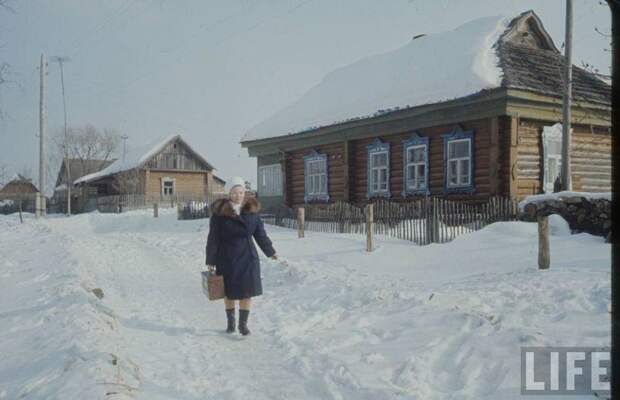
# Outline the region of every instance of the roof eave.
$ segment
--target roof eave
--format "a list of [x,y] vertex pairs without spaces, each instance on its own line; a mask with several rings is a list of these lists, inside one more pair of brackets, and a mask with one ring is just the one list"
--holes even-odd
[[497,88],[489,89],[459,98],[440,102],[421,105],[389,112],[375,116],[371,116],[321,127],[305,131],[259,139],[240,141],[241,147],[248,148],[259,145],[264,145],[286,141],[327,135],[347,130],[356,127],[367,125],[372,125],[388,120],[394,120],[406,118],[433,110],[442,109],[449,109],[467,104],[472,104],[501,98],[505,96],[506,88],[498,87]]

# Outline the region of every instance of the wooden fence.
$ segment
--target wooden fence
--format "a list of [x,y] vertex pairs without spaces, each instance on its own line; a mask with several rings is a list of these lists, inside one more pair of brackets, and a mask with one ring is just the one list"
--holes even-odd
[[186,201],[178,204],[177,213],[179,220],[185,220],[206,218],[210,217],[210,202],[204,201]]
[[[518,204],[516,200],[502,197],[494,197],[482,202],[454,201],[433,197],[406,202],[396,202],[381,200],[373,202],[373,234],[384,235],[412,241],[419,244],[440,243],[447,242],[462,234],[476,231],[493,222],[516,220],[518,213]],[[338,202],[327,205],[304,205],[304,229],[309,231],[362,234],[366,232],[366,208],[342,202]],[[263,217],[264,222],[292,229],[298,229],[297,211],[289,208],[282,208],[273,213]]]
[[121,195],[106,196],[97,198],[97,210],[100,212],[112,212],[117,213],[129,210],[153,208],[153,204],[157,203],[159,208],[174,208],[181,204],[196,203],[204,202],[209,204],[216,199],[226,195],[222,193],[208,193],[205,197],[191,193],[179,193],[174,195],[164,196],[146,196],[141,194]]

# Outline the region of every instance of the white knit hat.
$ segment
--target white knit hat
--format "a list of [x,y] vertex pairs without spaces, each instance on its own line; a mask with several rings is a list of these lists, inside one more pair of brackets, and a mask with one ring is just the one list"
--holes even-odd
[[231,191],[233,187],[240,185],[241,186],[245,189],[245,181],[242,177],[238,176],[233,177],[227,181],[225,187],[226,187],[226,191],[229,192]]

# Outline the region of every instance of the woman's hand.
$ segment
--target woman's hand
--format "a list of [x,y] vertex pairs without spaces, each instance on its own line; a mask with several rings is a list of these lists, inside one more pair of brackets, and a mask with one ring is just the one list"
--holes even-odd
[[270,257],[270,258],[274,260],[277,260],[278,258],[277,254],[275,254]]

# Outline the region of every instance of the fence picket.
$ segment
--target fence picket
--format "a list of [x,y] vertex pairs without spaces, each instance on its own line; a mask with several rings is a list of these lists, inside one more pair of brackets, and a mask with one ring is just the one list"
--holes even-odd
[[[398,202],[379,199],[372,201],[374,221],[371,227],[373,234],[379,234],[411,241],[421,245],[432,243],[445,243],[460,235],[480,229],[491,223],[501,220],[513,220],[517,218],[518,206],[516,200],[495,196],[483,202],[457,201],[435,197],[426,197],[406,202]],[[340,201],[330,204],[305,204],[305,230],[323,232],[364,234],[366,230],[366,213],[364,208],[345,202]],[[265,216],[265,222],[297,230],[297,219],[295,213],[289,208],[284,207],[277,210],[274,215]],[[123,207],[132,208],[149,202],[145,199],[133,199],[134,203],[128,204],[127,199],[118,199],[118,203],[126,203]]]

